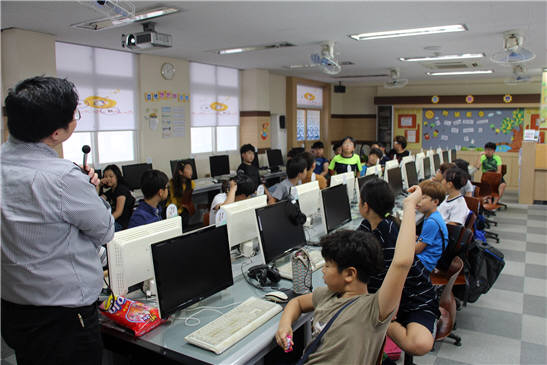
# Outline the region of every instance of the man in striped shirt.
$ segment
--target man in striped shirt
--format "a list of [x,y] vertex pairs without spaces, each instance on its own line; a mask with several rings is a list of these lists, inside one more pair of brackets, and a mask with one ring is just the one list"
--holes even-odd
[[5,102],[10,139],[1,147],[2,198],[1,213],[1,261],[1,296],[2,336],[8,345],[14,349],[18,364],[100,364],[102,359],[102,344],[96,302],[102,287],[103,273],[98,250],[113,238],[114,224],[109,205],[98,196],[96,190],[99,180],[93,169],[84,168],[85,173],[72,162],[60,158],[54,149],[68,139],[76,127],[80,114],[77,109],[78,99],[74,85],[67,80],[50,77],[35,77],[23,81],[10,91]]

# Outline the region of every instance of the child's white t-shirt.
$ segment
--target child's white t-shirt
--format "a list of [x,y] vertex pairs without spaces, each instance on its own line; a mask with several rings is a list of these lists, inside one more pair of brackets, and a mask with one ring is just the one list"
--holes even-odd
[[437,210],[442,216],[445,223],[451,222],[455,222],[465,226],[466,221],[469,211],[464,196],[460,195],[456,197],[448,200],[448,196],[439,206]]
[[214,210],[213,208],[218,205],[224,203],[227,198],[227,194],[225,193],[220,193],[214,196],[214,198],[210,208],[209,220],[209,224],[211,225],[216,224],[216,214],[217,214],[219,210]]

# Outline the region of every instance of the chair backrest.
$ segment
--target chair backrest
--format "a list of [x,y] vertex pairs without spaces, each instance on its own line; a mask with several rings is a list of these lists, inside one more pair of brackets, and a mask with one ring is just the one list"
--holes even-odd
[[[475,220],[478,215],[479,215],[481,199],[477,197],[474,197],[464,196],[467,206],[475,215]],[[467,228],[467,223],[466,226]]]
[[455,249],[456,254],[460,253],[463,247],[468,245],[471,241],[473,237],[474,234],[472,229],[465,228],[462,233],[459,241]]
[[502,177],[506,175],[507,171],[507,165],[503,164],[501,166],[501,171]]
[[473,230],[474,224],[477,218],[477,215],[471,209],[466,219],[465,226],[466,229],[470,229]]
[[455,251],[458,246],[459,245],[462,238],[462,234],[464,233],[465,228],[463,225],[455,224],[446,224],[447,227],[449,239],[448,245],[446,248],[451,255],[455,255]]
[[205,214],[204,212],[203,218],[203,222],[204,226],[209,226],[210,218],[210,214],[211,213],[207,212]]
[[[498,186],[499,186],[501,182],[502,174],[495,172],[490,171],[488,172],[484,172],[481,177],[481,182],[488,184],[490,186],[491,192],[497,194],[498,192]],[[482,193],[481,191],[481,195],[483,195]]]
[[454,297],[452,290],[455,282],[458,276],[463,268],[464,264],[460,257],[457,256],[453,258],[448,271],[449,278],[448,282],[444,288],[442,292],[441,297],[438,305],[448,311],[452,320],[452,323],[454,323],[456,314],[456,305]]

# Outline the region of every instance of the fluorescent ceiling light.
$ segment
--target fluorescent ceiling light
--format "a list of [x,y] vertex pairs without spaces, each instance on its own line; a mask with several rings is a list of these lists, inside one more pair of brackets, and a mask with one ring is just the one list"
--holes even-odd
[[119,16],[86,21],[70,25],[73,27],[77,28],[97,31],[112,28],[123,26],[135,22],[150,19],[175,13],[180,11],[180,9],[169,7],[161,7],[152,9],[137,11],[134,16]]
[[482,74],[490,74],[494,72],[494,71],[490,69],[488,70],[477,70],[465,71],[461,71],[431,72],[426,72],[426,75],[431,76],[444,76],[461,75]]
[[278,42],[278,43],[263,45],[234,48],[223,49],[219,50],[213,50],[212,52],[222,55],[236,54],[245,52],[261,50],[276,48],[280,48],[291,47],[295,45],[288,42]]
[[440,56],[422,57],[405,57],[399,58],[400,61],[411,62],[416,62],[439,61],[451,60],[470,59],[481,58],[485,57],[485,53],[478,53],[474,54],[469,54],[447,55]]
[[356,34],[349,35],[350,38],[357,40],[366,40],[386,38],[403,37],[407,36],[424,35],[431,34],[452,32],[467,31],[466,25],[462,24],[458,24],[456,25],[449,25],[432,27],[418,28],[400,30],[377,32],[368,33]]

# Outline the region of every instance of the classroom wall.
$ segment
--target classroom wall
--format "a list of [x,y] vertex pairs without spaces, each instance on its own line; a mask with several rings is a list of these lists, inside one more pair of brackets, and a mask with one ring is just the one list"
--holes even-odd
[[376,96],[377,91],[375,86],[346,86],[346,93],[334,93],[333,88],[331,88],[331,98],[332,108],[331,113],[335,115],[338,114],[376,114],[376,107],[374,104],[374,98]]
[[[1,62],[2,84],[1,95],[2,105],[7,94],[7,90],[23,79],[37,75],[56,76],[55,43],[55,36],[47,34],[12,28],[1,31]],[[4,120],[2,126],[2,141],[6,140],[8,135]],[[58,146],[57,151],[62,157],[62,146]]]
[[284,75],[280,75],[272,73],[269,73],[269,105],[271,114],[286,115],[286,78]]

